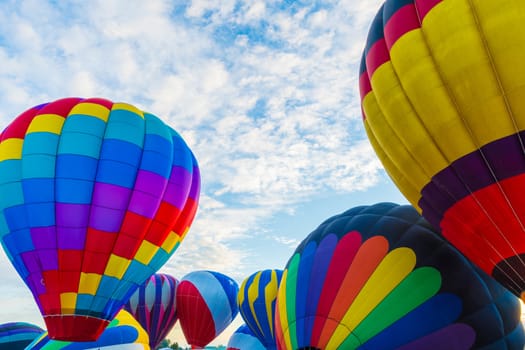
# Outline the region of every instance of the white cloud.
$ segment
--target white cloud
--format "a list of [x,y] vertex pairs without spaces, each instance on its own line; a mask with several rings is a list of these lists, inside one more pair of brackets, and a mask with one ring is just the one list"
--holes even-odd
[[253,2],[245,4],[245,9],[243,9],[244,14],[243,18],[245,22],[248,22],[263,19],[266,13],[266,7],[264,2],[262,1],[253,1]]
[[287,246],[293,249],[294,249],[299,245],[300,241],[296,239],[290,238],[286,236],[278,236],[274,237],[274,240],[279,243]]
[[[74,9],[58,8],[35,2],[24,3],[24,11],[10,17],[5,35],[16,35],[1,52],[12,73],[1,71],[0,86],[10,87],[3,95],[4,119],[17,108],[18,112],[41,101],[35,98],[56,98],[66,95],[88,96],[97,95],[119,100],[129,100],[169,121],[186,139],[197,155],[203,174],[203,207],[211,200],[218,204],[228,195],[235,195],[236,200],[253,210],[252,226],[275,212],[320,191],[332,190],[349,192],[371,186],[376,182],[380,166],[362,134],[352,135],[361,116],[356,94],[358,54],[363,44],[365,29],[354,27],[370,17],[357,14],[375,6],[350,3],[334,4],[315,10],[310,7],[279,8],[278,3],[246,2],[236,9],[232,2],[192,1],[183,14],[193,19],[209,16],[209,22],[184,24],[185,18],[171,18],[172,4],[166,1],[128,3],[99,1],[96,5],[77,3]],[[227,43],[215,42],[214,32],[222,26],[235,29],[237,24],[260,26],[262,20],[269,24],[260,32],[234,37]],[[262,118],[247,116],[257,101],[265,101]],[[41,19],[36,22],[25,14],[41,9],[53,24]],[[220,221],[209,220],[210,210],[198,220],[208,220],[211,227],[220,226]],[[71,9],[74,17],[61,23],[58,19]],[[226,244],[232,239],[224,235],[222,244]],[[347,35],[342,42],[341,33]]]
[[[273,1],[216,1],[194,0],[185,7],[169,1],[112,1],[76,2],[69,4],[33,0],[0,2],[0,92],[0,123],[3,127],[14,116],[33,105],[65,96],[99,96],[132,103],[162,118],[179,131],[196,154],[202,173],[202,198],[197,218],[186,239],[165,268],[179,277],[194,269],[214,268],[240,279],[254,265],[248,261],[252,252],[243,242],[257,234],[265,220],[280,211],[292,212],[297,203],[321,192],[349,193],[374,186],[382,169],[367,142],[362,128],[357,85],[357,72],[368,24],[381,1],[322,1],[318,7],[298,3],[290,4]],[[280,233],[270,241],[291,247],[298,242],[295,237],[287,238]]]

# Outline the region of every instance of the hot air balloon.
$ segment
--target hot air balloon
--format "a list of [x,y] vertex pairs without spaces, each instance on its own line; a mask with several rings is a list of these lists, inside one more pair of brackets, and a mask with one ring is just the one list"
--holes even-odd
[[45,331],[37,326],[29,323],[23,322],[9,322],[11,323],[0,324],[0,350],[22,350],[36,338],[40,336]]
[[173,253],[187,232],[196,212],[200,186],[200,178],[197,163],[191,151],[180,136],[158,118],[131,105],[102,99],[65,98],[29,109],[14,120],[0,135],[0,240],[10,260],[31,291],[41,311],[51,339],[87,341],[96,339],[134,291],[162,266]]
[[152,349],[156,349],[174,326],[177,320],[176,305],[176,289],[178,285],[178,280],[171,276],[163,273],[159,273],[150,277],[131,297],[124,307],[129,312],[130,312],[146,331],[149,336],[149,344]]
[[370,141],[388,173],[400,190],[424,217],[441,231],[442,235],[472,261],[518,296],[525,290],[525,203],[521,194],[525,184],[525,164],[523,132],[525,128],[525,38],[523,27],[525,20],[525,1],[476,1],[457,0],[417,1],[387,0],[380,9],[371,26],[361,64],[360,85],[364,123]]
[[62,341],[50,339],[47,333],[43,334],[26,348],[26,350],[110,350],[149,350],[149,339],[147,333],[133,317],[130,313],[122,309],[116,316],[114,320],[109,324],[101,335],[96,341],[86,342],[76,342]]
[[252,332],[267,349],[276,349],[275,330],[274,322],[275,314],[275,304],[279,285],[282,275],[282,270],[263,270],[255,273],[245,279],[241,285],[237,298],[240,313],[243,319]]
[[369,206],[356,207],[326,220],[300,244],[288,262],[282,278],[277,299],[276,324],[276,336],[279,349],[366,349],[373,350],[396,349],[440,349],[455,350],[478,349],[524,349],[525,335],[520,320],[520,300],[473,265],[453,247],[436,234],[431,225],[419,215],[412,206],[380,203]]
[[225,350],[265,350],[267,349],[259,340],[253,333],[249,327],[245,324],[239,327],[231,336],[228,342],[227,349]]
[[236,297],[239,289],[237,283],[231,278],[223,274],[212,271],[194,271],[183,277],[180,282],[176,293],[177,311],[179,315],[179,321],[184,335],[188,343],[194,348],[203,348],[219,335],[227,326],[229,326],[238,313],[238,308],[236,302]]

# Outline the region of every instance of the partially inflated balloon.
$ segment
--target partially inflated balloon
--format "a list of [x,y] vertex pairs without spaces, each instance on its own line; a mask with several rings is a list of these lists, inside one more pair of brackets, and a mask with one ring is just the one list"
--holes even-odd
[[179,316],[179,321],[185,337],[188,343],[194,347],[198,347],[202,348],[208,344],[220,334],[233,320],[239,311],[236,302],[236,298],[238,291],[238,285],[233,279],[221,273],[210,271],[195,271],[188,274],[182,278],[177,289],[177,309]]
[[253,333],[248,326],[244,324],[237,329],[231,336],[228,342],[227,350],[265,350],[267,349],[259,340]]
[[200,186],[198,166],[191,151],[179,135],[155,116],[128,104],[99,99],[67,98],[31,108],[15,119],[0,135],[0,239],[10,260],[31,291],[43,315],[51,338],[76,341],[96,339],[133,292],[171,256],[185,235],[196,212]]
[[275,304],[279,285],[282,275],[282,270],[263,270],[253,274],[242,282],[237,298],[240,313],[246,324],[260,341],[267,349],[275,349],[276,347],[274,318],[275,320]]
[[401,191],[426,219],[442,232],[443,236],[477,265],[517,295],[525,291],[525,202],[522,197],[525,186],[525,40],[525,2],[496,0],[386,0],[371,25],[361,65],[360,85],[365,127],[371,143],[390,176]]
[[177,320],[176,305],[176,291],[179,281],[172,276],[160,273],[152,276],[132,295],[130,299],[125,305],[125,309],[132,314],[135,318],[147,332],[150,340],[149,344],[152,349],[156,349],[173,327]]
[[35,325],[23,322],[11,322],[11,323],[0,324],[0,350],[22,350],[35,339],[45,332],[39,327]]
[[453,350],[482,349],[524,349],[525,335],[520,320],[520,304],[518,299],[496,282],[477,269],[456,250],[435,233],[430,225],[410,205],[401,206],[390,203],[382,203],[370,206],[356,207],[325,221],[301,243],[289,261],[283,275],[277,300],[276,333],[279,349],[367,349],[372,350],[395,349],[442,349]]
[[149,339],[147,334],[133,317],[126,310],[121,310],[96,341],[86,342],[74,342],[62,341],[50,339],[47,333],[42,335],[26,348],[26,350],[110,350],[149,350]]

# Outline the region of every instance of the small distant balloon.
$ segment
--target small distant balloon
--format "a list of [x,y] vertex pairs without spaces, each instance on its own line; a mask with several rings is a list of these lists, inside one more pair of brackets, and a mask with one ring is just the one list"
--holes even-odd
[[74,342],[54,340],[50,338],[47,333],[43,334],[26,348],[26,350],[150,350],[149,342],[149,338],[146,332],[134,318],[126,310],[121,310],[96,341],[84,342]]
[[412,206],[380,203],[375,205],[356,207],[326,220],[300,244],[288,262],[281,281],[277,302],[276,333],[279,349],[366,349],[373,350],[396,349],[445,349],[449,350],[492,349],[522,350],[525,344],[525,335],[520,320],[520,300],[473,265],[453,247],[441,238],[427,221],[422,218]]
[[0,350],[22,350],[35,339],[45,332],[43,329],[35,325],[29,323],[23,322],[12,322],[10,323],[0,324]]
[[162,273],[157,273],[149,278],[131,297],[124,307],[141,325],[145,329],[149,336],[150,344],[151,349],[156,349],[166,337],[173,327],[178,319],[176,309],[176,290],[179,283],[177,279],[170,275]]
[[195,271],[188,274],[182,278],[177,289],[177,310],[181,327],[187,341],[191,346],[203,348],[219,335],[228,326],[229,326],[238,313],[238,307],[236,301],[236,297],[239,289],[237,283],[231,278],[221,273],[210,271]]
[[66,98],[31,108],[14,119],[0,135],[0,240],[10,260],[31,291],[42,314],[51,339],[82,341],[95,340],[136,289],[161,267],[174,252],[186,234],[197,210],[200,187],[200,174],[194,155],[178,133],[155,116],[127,103],[118,103],[99,98]]
[[240,313],[243,319],[252,332],[267,349],[276,349],[275,328],[275,307],[278,290],[282,275],[282,270],[273,270],[269,269],[267,270],[259,271],[251,275],[242,282],[237,298]]
[[253,333],[248,326],[244,324],[239,327],[232,335],[228,341],[227,350],[265,350],[267,349],[259,340]]

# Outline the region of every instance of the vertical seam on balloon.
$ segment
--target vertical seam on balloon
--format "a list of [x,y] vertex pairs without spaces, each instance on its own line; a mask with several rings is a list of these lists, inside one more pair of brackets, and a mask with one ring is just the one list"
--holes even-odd
[[[102,149],[102,140],[101,145],[99,152],[99,159],[97,159],[96,167],[96,171],[94,175],[93,182],[93,189],[91,195],[91,202],[89,206],[89,210],[88,219],[87,225],[85,229],[85,235],[86,233],[83,250],[81,256],[81,265],[80,274],[82,273],[84,265],[85,251],[88,239],[89,223],[89,219],[91,211],[92,206],[92,202],[96,181],[96,177],[98,173],[99,164],[98,162],[100,158],[100,153]],[[88,309],[91,311],[89,311],[91,314],[92,307],[95,300],[96,293],[92,296],[90,305]],[[104,135],[107,128],[107,123],[108,123],[111,110],[108,110],[108,120],[104,124]],[[94,314],[88,316],[103,318],[103,311],[98,316]],[[100,282],[101,282],[104,275],[102,272],[96,292],[100,286]],[[79,102],[80,103],[87,101],[85,99]],[[57,241],[57,248],[58,246],[58,239]],[[69,118],[70,113],[68,113]],[[58,156],[58,149],[57,154]],[[77,292],[78,295],[78,289]],[[56,192],[56,187],[55,190]],[[57,236],[58,238],[58,233]]]
[[[23,149],[28,132],[30,129],[31,124],[34,120],[40,113],[40,109],[36,110],[32,117],[30,122],[28,123],[21,140],[20,153],[20,159],[17,159],[17,161],[20,173],[20,177],[18,180],[22,189],[24,211],[27,216],[28,210],[25,205],[26,200],[25,195],[22,184],[24,179],[23,174]],[[48,292],[48,288],[46,287],[43,275],[43,271],[42,267],[43,265],[39,256],[36,256],[35,259],[40,269],[41,280],[40,282],[44,285],[46,294]],[[43,306],[40,301],[40,296],[35,289],[32,293],[39,309],[43,311]],[[23,252],[18,252],[17,256],[23,261],[22,256]],[[31,228],[29,224],[29,219],[27,219],[27,224],[29,228],[29,233],[31,236]],[[24,261],[23,266],[28,272],[28,277],[30,274]],[[32,238],[30,235],[33,248],[36,248]],[[3,212],[5,208],[1,208],[2,215],[5,216]],[[15,264],[13,263],[17,272],[19,271]],[[0,237],[0,241],[3,241],[3,237]],[[43,314],[42,316],[48,316]],[[8,253],[8,258],[10,259]],[[30,284],[26,283],[28,286]],[[58,265],[58,258],[57,263]]]
[[[494,175],[488,164],[485,156],[480,148],[478,143],[470,127],[461,113],[461,109],[449,86],[445,80],[443,74],[436,63],[431,47],[426,39],[425,32],[422,25],[421,28],[422,37],[428,49],[430,59],[432,59],[435,68],[452,103],[455,107],[458,113],[458,117],[459,117],[476,146],[482,157],[486,166],[491,172]],[[457,177],[469,192],[481,211],[484,212],[487,217],[493,224],[502,237],[506,239],[499,228],[495,224],[491,217],[488,214],[462,177],[452,166],[451,170]],[[506,262],[497,249],[482,235],[477,232],[473,233],[487,244],[513,271],[515,269]],[[441,189],[444,190],[453,198],[455,198],[449,191],[444,188]],[[416,6],[415,7],[416,11],[421,22],[421,17]],[[440,151],[445,159],[449,159],[445,155]],[[469,0],[469,4],[472,8],[471,0]],[[491,262],[495,265],[496,262]]]
[[[102,136],[101,145],[99,151],[96,168],[96,172],[93,179],[93,186],[92,199],[95,192],[95,186],[97,183],[96,179],[98,175],[99,170],[99,166],[100,156],[106,140],[106,135],[111,117],[111,114],[115,111],[114,108],[115,103],[113,102],[108,114],[107,122],[106,120],[104,127],[104,132]],[[112,246],[108,255],[108,260],[105,266],[106,269],[109,262],[113,251],[118,240],[120,232],[120,227],[119,232],[115,233],[117,236],[114,240]],[[108,315],[104,314],[110,311],[103,308],[99,317],[107,319],[108,317],[112,317],[115,315]],[[117,293],[123,284],[119,279],[119,283],[117,284],[113,294]],[[88,226],[90,219],[91,213],[93,206],[92,202],[89,207]],[[100,283],[105,275],[104,272],[101,273],[101,278],[97,287],[97,293],[101,285]],[[111,303],[115,302],[110,297],[107,301],[106,307]],[[84,266],[84,252],[82,255],[82,271]],[[87,242],[87,232],[89,229],[89,225],[86,229],[86,238],[85,245]],[[95,298],[92,298],[90,309],[92,309],[93,302],[95,301]],[[131,194],[128,200],[128,206],[131,199]],[[113,312],[118,312],[119,308]],[[142,152],[140,155],[142,160]],[[121,228],[123,220],[120,224]],[[136,180],[136,173],[135,178]]]
[[[152,307],[151,307],[149,320],[150,322],[150,329],[154,330],[153,334],[150,334],[150,346],[153,347],[160,332],[160,328],[159,319],[161,319],[160,314],[161,311],[156,302],[158,299],[162,304],[162,294],[164,283],[169,283],[166,278],[162,275],[158,274],[154,274],[153,279],[155,290],[155,294]],[[156,310],[157,307],[160,310]],[[158,313],[154,311],[158,311]]]
[[[260,296],[260,292],[259,288],[261,287],[260,279],[261,280],[262,271],[258,271],[260,272],[257,272],[253,279],[251,284],[248,287],[246,291],[247,293],[248,298],[248,303],[250,308],[251,314],[255,321],[257,326],[260,333],[260,334],[264,335],[264,332],[258,318],[255,308],[255,303]],[[252,291],[256,293],[254,300],[250,300],[250,291]]]
[[[430,57],[435,68],[443,84],[446,88],[447,92],[449,91],[447,83],[445,84],[441,73],[431,52],[428,42],[425,37],[422,23],[423,19],[418,9],[417,0],[413,0],[412,3],[414,7],[414,10],[419,21],[420,27],[415,30],[419,30],[426,46]],[[428,136],[432,141],[437,151],[445,160],[449,161],[445,154],[439,146],[431,132],[428,129],[426,125],[421,118],[419,114],[415,108],[408,94],[404,93],[408,103],[414,113],[415,117]],[[392,65],[393,70],[399,82],[399,86],[404,90],[403,86],[395,69],[393,63]],[[395,128],[392,128],[394,133],[403,144],[404,146],[403,138],[399,137],[398,133],[397,133]],[[457,199],[445,188],[441,190],[444,190],[449,197]],[[432,183],[433,174],[427,174],[428,178]],[[414,157],[407,147],[405,147],[413,160],[415,159]],[[427,204],[436,211],[435,206],[431,203]],[[421,196],[420,201],[424,198],[421,192],[422,188],[420,188],[419,192]],[[455,106],[457,104],[453,101]],[[421,207],[421,211],[423,210]]]
[[[266,312],[267,319],[270,333],[269,335],[274,339],[275,339],[273,322],[275,310],[275,301],[278,287],[277,274],[276,270],[270,270],[270,280],[264,288],[265,292],[264,292]],[[274,295],[270,295],[270,293],[275,293]]]
[[[64,120],[60,133],[57,145],[55,156],[55,164],[54,174],[55,178],[54,189],[54,201],[55,229],[55,244],[57,255],[57,276],[59,280],[60,284],[62,284],[61,280],[62,274],[59,268],[59,236],[57,228],[57,207],[56,209],[57,201],[56,203],[57,195],[56,176],[57,172],[59,151],[60,139],[62,135],[62,132],[68,117],[70,116],[71,112],[79,103],[83,103],[86,99],[81,99],[73,106],[69,110],[66,115],[63,116]],[[79,284],[75,293],[76,294],[75,307],[75,311],[78,303],[78,289],[80,285],[80,281],[81,271],[79,271]],[[86,238],[84,242],[84,249],[87,239],[87,227],[86,229]],[[83,263],[84,250],[82,250],[81,257]],[[85,315],[87,318],[93,315]],[[61,295],[59,292],[59,299]]]
[[[173,169],[173,163],[176,156],[176,151],[175,153],[173,138],[173,134],[171,130],[168,131],[171,137],[169,140],[170,142],[170,147],[172,147],[172,157],[170,160],[169,168],[169,173],[166,179],[166,185],[163,190],[162,194],[160,196],[159,206],[157,210],[160,208],[163,202],[165,193],[168,188]],[[169,231],[168,233],[162,242],[157,248],[157,252],[153,254],[149,264],[150,266],[153,261],[154,262],[157,255],[162,248],[163,243],[169,238]],[[152,217],[150,224],[145,232],[144,238],[148,237],[149,230],[151,226],[156,221],[157,213]],[[165,125],[164,122],[155,116],[151,115],[153,117],[157,118],[159,122]],[[181,209],[177,218],[174,222],[179,219],[182,212],[182,209]],[[155,266],[154,269],[160,268],[160,266]],[[168,228],[171,232],[172,227]],[[146,114],[144,117],[146,121]],[[185,204],[187,200],[187,196],[185,202]]]
[[[142,137],[142,146],[140,149],[140,159],[137,164],[138,166],[134,175],[133,184],[131,189],[130,187],[130,194],[127,203],[126,208],[126,212],[123,217],[119,228],[118,235],[114,241],[111,251],[113,251],[117,243],[119,237],[121,233],[122,226],[125,220],[126,214],[132,199],[134,190],[138,175],[140,171],[144,153],[144,147],[147,135],[146,130],[146,124],[147,122],[145,116],[142,117],[144,131]],[[124,288],[130,288],[125,286],[125,283],[118,283],[114,292],[116,295],[119,291]],[[103,142],[104,142],[106,134],[107,127],[110,121],[111,114],[114,110],[112,106],[106,125],[106,129],[104,135]],[[144,283],[149,280],[147,279],[139,281],[140,284]],[[130,266],[129,266],[123,274],[122,279],[123,280],[126,273]],[[135,259],[134,255],[130,260],[130,265]],[[142,110],[139,111],[143,114],[145,113]],[[127,280],[123,282],[133,282]],[[137,250],[140,246],[139,243]]]
[[[387,118],[383,118],[382,122],[389,127],[389,128],[394,136],[395,134],[398,144],[403,145],[405,152],[410,158],[412,160],[412,164],[420,169],[421,173],[426,175],[427,178],[432,179],[431,175],[425,169],[420,166],[416,160],[417,159],[410,150],[406,143],[400,136],[395,127],[392,127]],[[404,91],[403,87],[396,71],[393,65],[391,60],[388,60],[392,66],[392,70],[396,77],[399,87]],[[407,94],[403,93],[405,97],[408,104],[410,105],[411,109],[420,121],[419,115],[416,113],[412,103],[409,99]],[[385,24],[384,11],[384,7],[382,7],[380,11],[382,11],[383,39],[384,37],[384,28]],[[420,188],[413,184],[409,176],[404,176],[407,182],[411,183],[414,188]],[[381,105],[382,104],[377,103],[377,106],[381,112],[384,117],[386,115]],[[431,139],[432,137],[428,131],[424,124],[420,123]],[[385,149],[389,149],[383,147],[388,158],[393,160],[394,158],[391,157]],[[370,129],[373,134],[375,134],[373,129],[372,124],[369,123]],[[399,172],[404,174],[407,173],[400,168],[396,168],[400,171]],[[390,50],[386,49],[388,50],[389,57],[390,59]],[[417,14],[417,8],[415,4],[414,5]],[[372,76],[369,76],[369,80],[371,81]],[[439,152],[442,156],[442,152],[438,149]],[[379,140],[377,137],[376,139],[379,144]]]
[[[516,135],[520,143],[522,151],[525,153],[524,145],[516,123],[515,114],[512,109],[495,65],[494,58],[489,46],[474,5],[472,0],[467,0],[472,11],[473,17],[484,48],[488,58],[496,81],[507,111],[508,115],[512,121]],[[510,202],[499,181],[494,181],[500,191],[512,213],[522,229],[522,233],[525,231],[525,227]],[[513,246],[502,231],[498,228],[497,230],[501,235],[505,241],[515,254],[517,258],[525,268],[525,263],[518,252],[516,252]],[[484,155],[481,149],[480,150],[487,167],[495,180],[498,180],[493,170]],[[525,284],[525,279],[518,273],[515,270],[511,265],[507,263],[520,279]],[[495,267],[501,271],[497,264]]]

